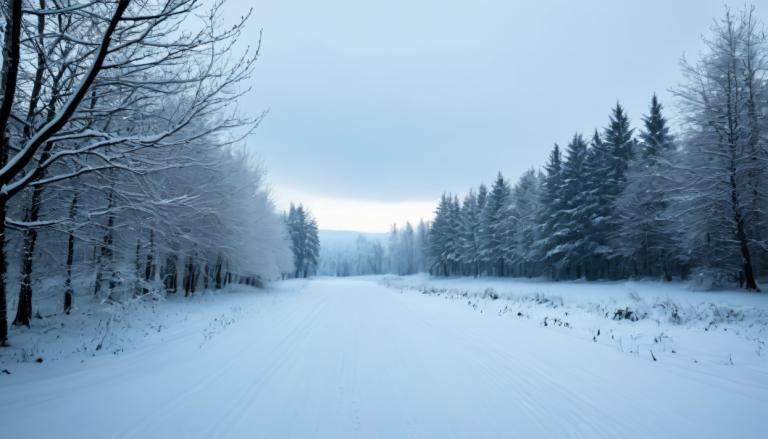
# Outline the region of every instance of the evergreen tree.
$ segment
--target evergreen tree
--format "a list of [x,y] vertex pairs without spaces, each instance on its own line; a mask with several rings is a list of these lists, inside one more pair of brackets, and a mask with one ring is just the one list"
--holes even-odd
[[675,252],[669,232],[671,228],[666,213],[670,197],[669,186],[671,169],[668,163],[673,145],[666,119],[662,116],[662,107],[654,93],[652,98],[649,114],[643,118],[643,128],[640,133],[640,153],[634,157],[627,172],[627,184],[615,203],[617,217],[619,222],[613,241],[614,246],[621,255],[632,263],[634,273],[644,276],[662,276],[666,279],[671,279],[671,256]]
[[608,266],[608,262],[614,251],[609,245],[614,205],[612,177],[615,164],[610,144],[604,141],[596,130],[593,135],[588,153],[585,171],[585,191],[579,214],[587,220],[586,224],[584,250],[586,251],[585,260],[585,276],[590,279],[605,277]]
[[552,252],[558,244],[554,234],[560,227],[563,199],[561,194],[562,186],[562,156],[559,146],[555,143],[544,169],[544,178],[540,195],[540,206],[537,218],[537,229],[539,238],[534,247],[534,252],[537,261],[549,268],[549,274],[552,278],[557,277],[557,273],[553,268],[555,259]]
[[478,204],[478,200],[474,191],[470,190],[463,201],[460,214],[461,225],[460,238],[460,259],[462,264],[469,268],[469,272],[475,277],[479,276],[480,266],[479,256],[480,252],[479,229],[481,212]]
[[400,243],[400,249],[402,264],[401,274],[413,274],[417,272],[416,263],[416,255],[414,235],[414,230],[410,222],[407,222],[401,234]]
[[318,226],[316,221],[309,212],[302,205],[296,206],[291,203],[288,213],[285,218],[291,243],[291,247],[294,257],[295,268],[294,277],[308,277],[316,272],[319,260],[320,247]]
[[480,184],[478,188],[477,195],[477,205],[479,210],[482,211],[485,207],[487,199],[488,194],[488,190],[485,184]]
[[420,220],[416,230],[416,242],[417,268],[418,272],[429,272],[429,225],[424,220]]
[[435,217],[429,232],[429,244],[430,266],[429,270],[432,274],[448,276],[449,272],[448,261],[445,257],[447,253],[449,236],[451,227],[449,218],[451,206],[451,199],[445,194],[443,194],[435,212]]
[[506,254],[506,233],[504,221],[508,212],[511,190],[507,182],[499,172],[496,180],[487,196],[480,223],[480,258],[490,269],[492,274],[499,276],[505,276]]
[[581,134],[575,134],[566,150],[566,158],[562,168],[562,181],[561,192],[563,200],[559,214],[560,220],[554,234],[557,245],[551,252],[560,272],[568,276],[581,277],[583,273],[584,263],[588,255],[587,240],[588,224],[590,219],[582,214],[581,206],[583,206],[586,196],[587,143]]
[[654,92],[652,97],[649,114],[643,117],[644,129],[640,132],[639,136],[641,143],[641,153],[643,158],[657,158],[662,156],[672,148],[672,137],[669,132],[668,122],[662,114],[663,107]]
[[400,236],[397,224],[393,224],[390,230],[388,245],[389,272],[395,274],[401,274],[401,259],[399,250]]
[[510,217],[515,219],[515,227],[510,231],[509,260],[516,265],[516,276],[533,276],[536,272],[536,255],[532,250],[538,238],[536,229],[540,208],[540,197],[541,183],[539,175],[532,169],[522,175],[512,192],[512,207]]
[[[629,118],[621,105],[617,103],[613,109],[609,119],[609,125],[604,129],[603,140],[608,148],[606,166],[608,170],[607,179],[603,182],[604,190],[601,195],[609,207],[604,232],[607,237],[613,236],[618,229],[620,221],[615,209],[615,202],[626,186],[626,173],[635,149],[634,130],[630,126]],[[605,270],[606,275],[612,277],[624,275],[619,251],[611,251],[609,255],[613,262]]]

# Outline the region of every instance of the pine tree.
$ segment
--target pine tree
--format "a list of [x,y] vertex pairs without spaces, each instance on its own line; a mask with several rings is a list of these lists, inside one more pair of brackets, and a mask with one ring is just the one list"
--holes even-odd
[[401,267],[400,242],[400,233],[397,224],[393,224],[390,230],[388,241],[389,272],[395,274],[401,274]]
[[[613,236],[618,228],[620,222],[615,209],[615,203],[617,198],[623,191],[626,185],[626,173],[635,150],[634,131],[630,126],[629,118],[621,105],[617,103],[613,109],[609,119],[609,125],[604,129],[603,140],[608,148],[606,165],[608,170],[607,179],[603,184],[604,190],[601,195],[609,207],[607,219],[605,226],[605,236]],[[624,275],[620,258],[620,252],[611,251],[609,256],[614,262],[606,268],[606,275],[615,277]]]
[[417,272],[416,263],[416,257],[414,235],[414,230],[410,222],[406,222],[400,237],[400,257],[402,261],[402,274],[413,274]]
[[315,273],[318,265],[320,248],[318,225],[316,221],[309,212],[301,205],[295,206],[292,202],[285,219],[291,244],[291,248],[294,256],[294,262],[295,266],[294,277],[307,277]]
[[451,206],[451,199],[445,194],[443,194],[435,212],[435,217],[429,231],[429,244],[430,266],[429,270],[431,274],[447,276],[449,273],[448,261],[444,258],[447,252],[450,229],[449,218]]
[[669,187],[671,170],[668,164],[673,145],[666,119],[662,116],[662,107],[654,93],[652,98],[649,114],[643,118],[643,128],[640,133],[640,153],[634,157],[627,172],[627,184],[615,203],[618,227],[613,238],[614,247],[620,252],[621,256],[631,261],[636,273],[645,276],[662,276],[666,279],[671,279],[672,256],[675,252],[671,236],[669,236],[670,226],[666,213],[670,196]]
[[614,206],[613,189],[611,182],[615,164],[610,144],[604,142],[596,130],[593,135],[588,153],[585,171],[585,192],[579,214],[587,219],[585,234],[585,276],[590,279],[606,277],[609,259],[614,252],[609,243]]
[[480,184],[478,188],[477,195],[477,203],[478,209],[482,212],[485,208],[488,195],[488,189],[484,184]]
[[583,274],[584,263],[588,257],[587,241],[588,225],[590,218],[583,216],[581,208],[584,204],[586,193],[587,144],[581,134],[575,134],[566,150],[566,158],[562,168],[562,182],[561,190],[563,201],[559,214],[560,220],[557,229],[553,232],[558,246],[551,251],[561,273],[578,278]]
[[643,158],[657,158],[662,156],[672,148],[672,137],[669,132],[668,122],[662,114],[663,107],[659,102],[655,92],[652,97],[649,114],[643,117],[644,130],[640,132],[639,136],[641,143],[641,154]]
[[480,262],[479,258],[480,250],[479,231],[481,211],[478,205],[478,200],[474,191],[470,190],[463,200],[460,214],[461,222],[460,249],[461,247],[461,263],[468,267],[471,274],[476,277],[479,276],[480,266]]
[[505,276],[505,259],[506,253],[505,249],[506,245],[505,238],[504,222],[505,216],[508,212],[511,190],[507,182],[499,172],[496,180],[487,196],[481,219],[480,234],[480,259],[490,268],[492,273],[497,276]]
[[535,259],[548,268],[550,277],[556,278],[558,274],[554,267],[555,258],[551,252],[556,248],[557,242],[554,236],[560,225],[563,198],[561,193],[562,187],[562,156],[559,146],[555,143],[544,169],[545,174],[540,195],[540,207],[537,217],[538,221],[537,234],[539,238],[534,247]]
[[512,207],[510,217],[515,219],[515,228],[511,230],[509,253],[509,258],[516,267],[516,275],[532,277],[536,272],[536,254],[532,251],[537,239],[536,227],[540,208],[540,197],[541,183],[539,175],[532,169],[523,174],[523,175],[513,189],[512,194]]
[[416,245],[415,243],[417,258],[417,268],[418,272],[428,272],[430,264],[429,263],[429,224],[422,220],[420,220],[416,230]]

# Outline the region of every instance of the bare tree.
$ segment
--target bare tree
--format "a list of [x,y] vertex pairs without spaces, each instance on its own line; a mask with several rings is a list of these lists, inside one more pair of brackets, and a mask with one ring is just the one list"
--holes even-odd
[[[71,179],[92,184],[92,194],[101,191],[107,199],[105,213],[90,218],[106,217],[99,255],[103,264],[114,260],[113,233],[116,212],[126,206],[120,206],[121,188],[115,186],[125,173],[148,174],[188,165],[181,156],[170,162],[166,152],[203,139],[220,147],[235,143],[253,130],[260,118],[242,118],[230,109],[233,102],[248,89],[240,86],[250,75],[259,50],[232,57],[231,48],[248,16],[233,26],[220,26],[219,15],[223,2],[216,2],[193,33],[184,29],[193,28],[185,21],[198,16],[202,2],[198,0],[98,0],[85,3],[48,5],[42,0],[36,8],[17,0],[5,3],[7,29],[4,33],[2,83],[3,102],[0,108],[1,156],[6,159],[0,169],[0,214],[8,219],[0,227],[0,344],[7,341],[6,277],[7,224],[23,230],[23,249],[19,306],[14,323],[27,326],[32,313],[32,265],[38,227],[67,224],[67,217],[40,221],[43,189],[61,186]],[[30,191],[23,221],[7,217],[10,201],[25,191]],[[31,71],[21,73],[22,60],[30,60]],[[110,286],[117,283],[115,267],[110,267]],[[238,135],[226,138],[219,134],[239,129]]]

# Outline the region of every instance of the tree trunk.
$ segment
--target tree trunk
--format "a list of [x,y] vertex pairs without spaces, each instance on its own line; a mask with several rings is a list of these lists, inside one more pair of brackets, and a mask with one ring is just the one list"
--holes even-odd
[[208,259],[206,257],[206,261],[204,266],[203,277],[203,284],[204,290],[208,290],[209,286],[209,281],[210,275]]
[[737,215],[737,237],[739,241],[741,254],[742,256],[744,269],[743,269],[747,291],[748,290],[760,292],[760,288],[757,284],[751,254],[749,249],[748,242],[744,228],[744,222],[738,213]]
[[736,224],[736,237],[738,241],[743,264],[743,268],[747,290],[756,291],[760,291],[756,281],[752,259],[748,243],[748,238],[746,234],[743,216],[741,210],[736,179],[736,148],[732,139],[729,139],[731,156],[730,165],[731,208],[733,209],[734,221]]
[[153,281],[155,277],[155,271],[154,254],[155,250],[154,235],[154,230],[150,230],[149,243],[149,247],[146,259],[145,272],[145,281],[149,282]]
[[64,310],[65,314],[70,314],[73,301],[72,278],[72,270],[74,255],[74,244],[75,240],[74,229],[74,222],[76,214],[78,198],[78,193],[75,191],[70,207],[69,215],[70,229],[68,236],[68,241],[66,265],[65,293],[64,296]]
[[178,268],[177,266],[178,262],[176,254],[168,256],[166,263],[166,271],[165,275],[166,281],[166,288],[167,292],[173,293],[177,293],[178,283]]
[[7,269],[5,247],[6,242],[5,231],[6,231],[5,218],[7,200],[0,197],[0,346],[7,346],[8,342],[8,325],[7,314],[6,291],[6,274]]
[[141,274],[141,270],[140,247],[141,249],[140,239],[137,238],[136,244],[135,257],[135,277],[136,277],[134,290],[134,294],[138,296],[140,294],[146,294],[146,290],[140,287],[140,283],[142,278]]
[[102,265],[102,253],[101,246],[99,246],[97,251],[97,247],[94,247],[94,252],[96,269],[96,273],[94,289],[94,296],[99,296],[100,292],[101,292],[103,272]]
[[223,261],[221,256],[220,254],[217,258],[214,277],[214,285],[215,289],[221,289],[223,285],[222,284],[222,269]]
[[191,258],[190,273],[190,290],[193,295],[196,291],[196,288],[199,276],[199,269],[198,265],[195,261],[195,258]]
[[105,252],[105,256],[109,265],[110,278],[109,285],[109,299],[113,298],[114,291],[118,284],[118,277],[115,264],[114,231],[115,217],[113,212],[114,202],[114,188],[110,188],[110,191],[108,195],[108,209],[107,232],[105,236],[105,245],[103,248]]
[[[24,234],[21,278],[20,283],[19,298],[16,316],[12,325],[29,327],[32,315],[32,287],[31,282],[34,248],[36,243],[37,231],[32,227],[25,229]],[[37,221],[37,214],[28,211],[25,217],[28,221]],[[32,203],[36,204],[36,194],[33,194]],[[33,192],[37,193],[37,189]]]
[[[2,71],[0,71],[0,89],[3,95],[0,107],[0,152],[3,166],[7,163],[9,140],[6,129],[11,115],[17,89],[18,72],[21,59],[20,50],[20,43],[23,13],[22,12],[22,0],[3,1],[3,14],[5,18],[4,40],[2,47]],[[2,203],[2,212],[4,215],[8,199],[4,199]],[[0,342],[5,342],[7,338],[7,329],[3,332],[5,337],[0,336]],[[4,269],[2,275],[6,274]],[[5,303],[5,296],[2,301]]]

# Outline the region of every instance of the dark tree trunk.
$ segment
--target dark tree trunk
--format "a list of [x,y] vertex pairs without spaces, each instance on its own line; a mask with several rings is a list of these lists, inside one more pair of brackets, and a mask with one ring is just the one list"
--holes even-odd
[[98,246],[98,252],[96,247],[94,247],[95,262],[96,268],[96,273],[94,289],[94,295],[98,297],[101,291],[103,273],[102,260],[102,246]]
[[108,216],[106,230],[98,254],[96,279],[94,291],[95,296],[100,294],[103,280],[103,273],[105,270],[106,263],[110,274],[109,287],[109,294],[108,298],[111,299],[112,295],[117,283],[114,262],[113,235],[114,221],[114,215],[112,211],[113,208],[114,194],[111,188],[107,196],[107,208]]
[[209,266],[209,265],[207,258],[204,266],[203,279],[203,284],[204,290],[208,290],[209,286],[210,275]]
[[737,214],[737,235],[740,245],[740,249],[743,261],[743,267],[746,289],[753,291],[760,292],[760,288],[757,284],[751,255],[744,227],[744,220]]
[[149,243],[149,247],[148,252],[146,258],[145,271],[144,275],[147,282],[153,281],[155,277],[155,271],[154,254],[155,250],[154,235],[154,230],[150,230]]
[[757,284],[755,274],[744,223],[744,218],[742,214],[738,193],[738,189],[736,181],[736,152],[734,143],[731,140],[730,145],[731,160],[730,165],[731,208],[732,207],[737,230],[736,231],[736,236],[739,246],[743,264],[743,268],[747,290],[755,291],[759,292],[760,290]]
[[[29,227],[24,231],[22,269],[20,283],[19,300],[14,325],[21,325],[29,327],[32,314],[32,299],[33,291],[32,284],[34,253],[37,239],[37,230],[33,227]],[[42,77],[45,67],[43,49],[44,43],[43,38],[45,27],[45,17],[39,16],[38,21],[39,44],[37,68],[27,118],[29,124],[24,129],[24,137],[29,138],[31,131],[31,127],[40,92]],[[26,216],[27,221],[34,223],[39,220],[40,210],[44,186],[38,185],[33,188],[31,199],[31,204]],[[51,121],[55,116],[55,103],[59,99],[58,80],[55,78],[52,93],[52,104],[48,107],[47,122]],[[54,142],[46,142],[41,154],[39,164],[48,161]],[[39,166],[35,171],[35,182],[45,175],[45,169]],[[40,8],[45,10],[45,0],[40,0]]]
[[8,325],[7,314],[6,291],[6,259],[5,246],[6,242],[5,231],[6,231],[5,220],[6,206],[7,200],[3,198],[0,198],[0,346],[7,346],[8,338]]
[[301,259],[297,261],[296,265],[295,278],[299,278],[301,274],[302,270],[303,261]]
[[663,272],[664,280],[668,282],[672,281],[672,277],[669,266],[669,262],[667,258],[666,252],[662,251],[661,256],[661,260]]
[[[19,299],[17,307],[17,312],[13,324],[19,326],[25,326],[29,327],[32,315],[32,288],[31,281],[34,249],[36,242],[37,233],[35,229],[31,227],[25,230],[24,234],[21,278],[20,282]],[[36,211],[35,204],[39,205],[39,193],[36,187],[32,197],[33,210]],[[28,211],[25,217],[28,221],[37,221],[37,212]]]
[[177,260],[176,255],[170,254],[172,255],[167,256],[163,271],[163,281],[165,286],[166,292],[171,293],[177,293]]
[[[65,294],[64,297],[64,311],[66,314],[70,314],[73,303],[72,276],[72,270],[74,255],[74,245],[75,241],[74,228],[74,224],[70,225],[70,230],[68,238],[68,242],[66,266]],[[74,195],[70,206],[69,219],[73,223],[75,218],[77,207],[78,196],[76,191]]]
[[190,289],[191,293],[196,293],[196,287],[198,282],[199,274],[199,267],[194,258],[191,259],[190,274]]
[[114,230],[115,217],[113,212],[114,204],[114,189],[111,187],[108,197],[108,209],[107,232],[105,239],[105,245],[103,248],[105,252],[105,256],[109,265],[110,276],[109,287],[109,299],[112,299],[113,295],[118,283],[118,277],[115,265]]
[[187,259],[185,266],[185,270],[183,278],[184,282],[185,297],[189,296],[189,295],[194,293],[196,289],[197,277],[196,275],[197,267],[194,260],[194,257],[190,255]]
[[221,256],[220,254],[217,258],[215,269],[214,279],[214,283],[215,289],[221,289],[222,287],[222,269],[223,261]]
[[142,278],[141,273],[141,265],[140,252],[141,246],[140,239],[137,239],[136,243],[135,258],[135,274],[136,278],[134,292],[137,295],[141,294],[145,294],[149,291],[140,287],[140,283]]

